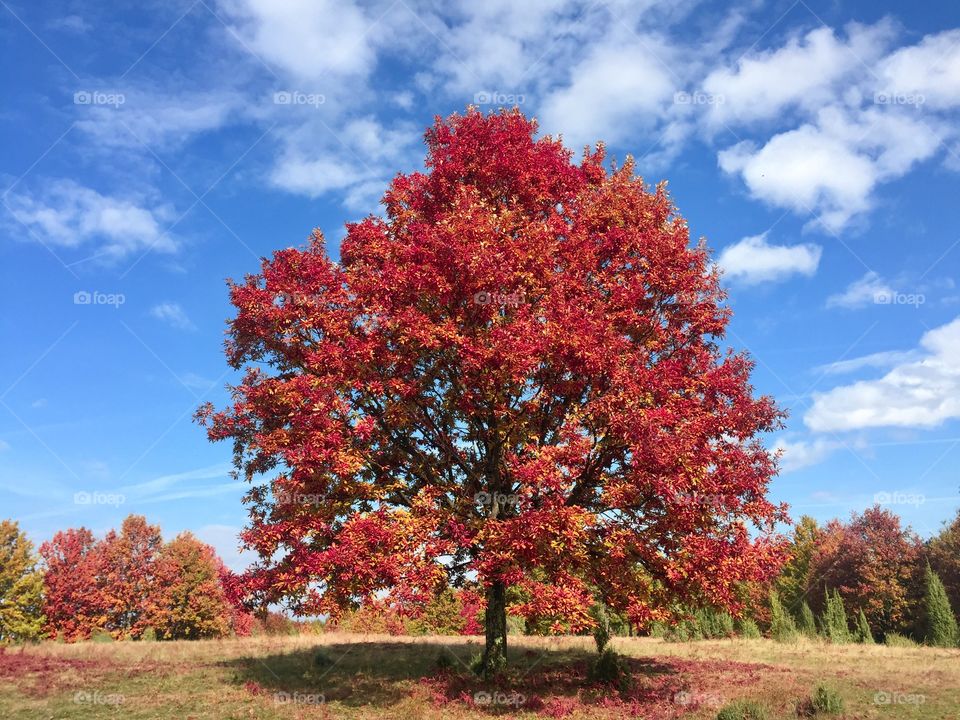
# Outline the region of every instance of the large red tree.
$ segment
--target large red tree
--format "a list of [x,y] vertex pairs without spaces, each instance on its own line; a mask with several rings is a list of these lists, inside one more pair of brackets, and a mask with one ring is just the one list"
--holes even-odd
[[233,440],[239,473],[254,484],[248,496],[251,524],[242,537],[263,559],[245,578],[252,596],[267,601],[286,599],[301,613],[326,613],[384,596],[413,612],[447,582],[477,577],[486,590],[486,669],[505,662],[507,587],[521,598],[509,611],[571,630],[591,625],[588,609],[597,595],[642,626],[675,599],[735,606],[735,583],[769,576],[779,563],[781,546],[772,528],[786,513],[764,497],[776,463],[756,437],[780,424],[780,414],[769,397],[753,398],[750,359],[718,347],[730,314],[704,245],[691,246],[686,224],[677,214],[662,185],[651,191],[634,174],[633,162],[608,172],[602,146],[585,153],[579,165],[556,138],[535,138],[537,127],[517,111],[488,115],[473,110],[438,121],[427,133],[427,172],[397,176],[384,196],[385,214],[348,225],[338,264],[330,259],[318,230],[307,247],[282,250],[229,292],[236,310],[226,346],[230,364],[247,370],[229,409],[200,409],[212,440]]

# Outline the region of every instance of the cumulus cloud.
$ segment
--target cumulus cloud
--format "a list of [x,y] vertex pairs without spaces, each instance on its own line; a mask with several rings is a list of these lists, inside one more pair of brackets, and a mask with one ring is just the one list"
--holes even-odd
[[119,260],[135,252],[150,250],[163,253],[176,252],[178,242],[162,228],[174,218],[174,210],[168,205],[148,206],[143,199],[106,195],[70,180],[51,181],[42,193],[26,191],[11,194],[5,203],[12,217],[31,230],[33,237],[49,245],[70,248],[85,246],[96,246],[98,255],[108,260]]
[[885,96],[887,102],[909,101],[910,96],[922,96],[922,104],[935,108],[950,108],[960,105],[960,28],[925,37],[919,44],[899,49],[884,60],[879,67],[880,82],[877,91]]
[[179,304],[174,302],[163,302],[152,307],[150,311],[151,316],[167,324],[176,329],[183,330],[193,330],[197,328]]
[[929,124],[909,117],[901,112],[897,115],[872,109],[853,114],[837,106],[820,110],[816,122],[776,135],[760,148],[747,140],[719,153],[718,160],[722,171],[742,176],[751,195],[770,204],[790,209],[801,214],[814,213],[821,224],[831,232],[838,232],[855,216],[870,209],[873,191],[879,183],[905,174],[915,163],[931,156],[943,139]]
[[750,284],[783,279],[794,274],[810,276],[816,272],[823,248],[814,244],[800,244],[792,246],[772,245],[766,241],[767,233],[755,236],[747,237],[734,244],[726,247],[719,255],[717,262],[727,277]]
[[545,98],[540,110],[541,128],[553,134],[562,133],[567,145],[578,150],[601,139],[611,143],[633,140],[638,131],[649,130],[671,109],[678,82],[671,76],[666,63],[674,63],[674,50],[653,36],[639,38],[631,36],[620,41],[595,45],[584,60],[572,68],[568,81]]
[[833,308],[838,307],[850,309],[861,308],[876,303],[879,298],[888,297],[895,292],[875,271],[868,271],[864,276],[851,283],[843,292],[829,296],[826,302],[826,308]]
[[916,357],[916,353],[911,351],[883,351],[855,358],[833,362],[816,367],[814,371],[827,375],[844,374],[852,373],[865,368],[889,368]]
[[789,109],[799,108],[815,110],[832,101],[841,82],[852,75],[863,72],[864,64],[874,62],[889,42],[892,33],[889,22],[870,27],[854,24],[849,27],[847,39],[839,39],[832,28],[824,27],[815,29],[802,38],[791,38],[781,48],[749,54],[738,62],[736,67],[721,67],[712,71],[703,81],[703,91],[722,98],[724,102],[711,105],[710,120],[715,123],[749,122],[774,118]]
[[812,440],[790,440],[779,438],[772,449],[781,452],[780,465],[780,474],[785,474],[799,470],[803,468],[818,464],[824,460],[831,454],[843,446],[839,441],[820,438]]
[[922,336],[916,356],[894,367],[882,377],[841,386],[822,393],[815,393],[812,405],[803,418],[810,430],[823,432],[852,430],[876,427],[935,427],[948,420],[960,417],[960,316],[951,322],[927,332]]

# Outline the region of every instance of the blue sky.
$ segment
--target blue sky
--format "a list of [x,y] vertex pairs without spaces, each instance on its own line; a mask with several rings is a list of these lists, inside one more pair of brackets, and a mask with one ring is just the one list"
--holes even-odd
[[755,355],[757,391],[773,394],[790,413],[787,429],[767,441],[786,450],[772,496],[822,520],[864,509],[879,496],[926,537],[958,510],[960,408],[960,6],[945,3],[840,2],[568,2],[370,2],[309,0],[148,0],[123,9],[107,3],[1,0],[0,25],[3,83],[0,230],[0,339],[0,516],[17,518],[37,542],[81,523],[100,533],[135,511],[160,524],[168,536],[187,528],[217,547],[230,565],[240,567],[234,536],[243,522],[242,485],[229,479],[230,447],[209,444],[190,416],[202,401],[224,404],[230,380],[221,347],[228,306],[224,280],[257,270],[259,256],[304,242],[313,226],[323,230],[336,257],[344,223],[378,210],[377,200],[393,174],[421,167],[423,130],[436,114],[516,104],[574,149],[602,139],[616,158],[632,153],[645,180],[665,180],[694,237],[705,236],[723,269],[735,315],[727,340]]

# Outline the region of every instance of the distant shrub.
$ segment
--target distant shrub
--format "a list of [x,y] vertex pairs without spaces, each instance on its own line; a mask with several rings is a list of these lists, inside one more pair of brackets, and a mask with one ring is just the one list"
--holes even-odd
[[737,623],[737,630],[739,635],[744,638],[753,639],[762,637],[761,633],[757,624],[752,618],[742,618]]
[[610,618],[605,605],[601,602],[593,606],[591,613],[596,623],[592,633],[598,653],[602,654],[606,648],[611,635]]
[[734,635],[734,619],[728,612],[712,608],[697,609],[694,616],[698,638],[709,639],[726,638]]
[[270,611],[265,616],[261,618],[261,624],[264,634],[271,636],[275,636],[292,635],[296,634],[296,627],[293,621],[289,617],[277,612]]
[[629,667],[624,658],[608,647],[597,657],[592,662],[588,671],[588,681],[612,686],[624,690],[629,687],[631,680]]
[[827,590],[825,594],[825,606],[821,622],[822,633],[830,642],[839,644],[851,642],[851,636],[843,600],[836,590],[831,591]]
[[837,691],[823,685],[819,685],[815,690],[811,699],[814,710],[820,714],[839,714],[843,712],[844,704],[843,699]]
[[152,627],[147,627],[140,636],[139,640],[146,642],[153,642],[157,640],[157,635],[156,630]]
[[656,638],[665,638],[669,631],[669,625],[662,621],[654,621],[650,624],[649,631],[649,636]]
[[812,638],[816,637],[817,633],[817,628],[814,614],[808,602],[803,601],[799,614],[797,626],[798,631],[804,636]]
[[861,609],[858,614],[857,623],[855,633],[855,638],[858,643],[867,644],[874,644],[875,640],[864,611]]
[[111,643],[115,641],[115,639],[111,633],[101,628],[95,628],[90,635],[90,641],[98,643]]
[[780,642],[788,642],[797,639],[797,627],[792,617],[787,611],[780,600],[779,595],[775,590],[771,590],[769,598],[771,618],[770,627],[770,637]]
[[894,647],[916,647],[917,643],[910,638],[896,633],[889,633],[884,637],[884,642],[887,646]]
[[746,700],[739,700],[725,706],[718,712],[716,720],[767,720],[768,716],[768,712],[764,706],[754,701]]

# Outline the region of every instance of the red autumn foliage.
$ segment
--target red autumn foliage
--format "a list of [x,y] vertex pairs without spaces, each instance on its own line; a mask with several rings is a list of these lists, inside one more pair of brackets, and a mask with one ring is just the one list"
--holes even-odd
[[860,514],[854,513],[848,525],[834,519],[821,529],[809,567],[808,591],[811,607],[818,613],[822,611],[825,588],[839,590],[852,620],[862,608],[873,631],[884,634],[892,632],[908,634],[913,630],[918,616],[917,605],[922,593],[922,542],[911,529],[902,527],[898,516],[877,505]]
[[93,629],[104,622],[98,582],[99,569],[95,538],[91,532],[85,528],[58,531],[53,538],[40,546],[39,552],[45,564],[44,587],[44,613],[46,620],[45,630],[50,637],[60,636],[68,642],[87,638]]
[[736,583],[770,577],[782,561],[782,543],[772,527],[786,512],[765,498],[775,461],[756,436],[780,425],[781,415],[769,397],[752,397],[750,358],[719,347],[730,315],[704,245],[691,247],[687,228],[661,185],[652,191],[635,175],[632,160],[610,173],[602,145],[574,164],[570,152],[517,111],[488,115],[473,111],[437,121],[427,133],[427,172],[396,176],[384,198],[385,215],[348,225],[338,264],[329,258],[319,230],[305,247],[280,250],[255,274],[229,288],[235,310],[226,347],[229,363],[247,373],[226,410],[205,406],[198,413],[212,440],[234,441],[240,473],[255,483],[247,495],[251,522],[242,539],[263,558],[245,577],[247,593],[261,603],[288,600],[298,612],[334,614],[378,598],[415,613],[440,589],[475,575],[487,589],[487,632],[501,633],[503,588],[512,587],[520,599],[510,612],[575,630],[590,626],[595,593],[641,628],[679,599],[736,608]]

